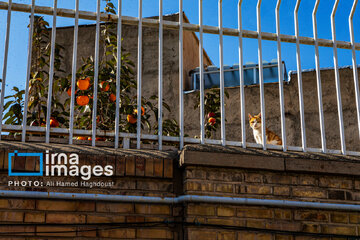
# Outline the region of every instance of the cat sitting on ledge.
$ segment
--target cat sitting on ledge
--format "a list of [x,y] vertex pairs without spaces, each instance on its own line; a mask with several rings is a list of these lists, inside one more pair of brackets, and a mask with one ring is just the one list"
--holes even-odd
[[[260,114],[252,116],[249,112],[249,120],[250,126],[253,130],[254,137],[257,144],[262,144],[262,136],[261,113],[258,113]],[[282,141],[280,137],[273,132],[269,130],[266,127],[266,144],[278,145],[282,145]]]

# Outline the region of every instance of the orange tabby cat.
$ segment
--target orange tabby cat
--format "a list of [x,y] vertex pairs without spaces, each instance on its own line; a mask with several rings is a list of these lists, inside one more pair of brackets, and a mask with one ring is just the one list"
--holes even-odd
[[[257,114],[259,115],[252,116],[251,114],[247,115],[249,116],[249,120],[250,126],[253,130],[253,132],[256,143],[261,144],[262,144],[262,132],[261,123],[261,113]],[[280,137],[273,132],[269,130],[266,127],[266,142],[267,144],[278,145],[282,145],[282,141]]]

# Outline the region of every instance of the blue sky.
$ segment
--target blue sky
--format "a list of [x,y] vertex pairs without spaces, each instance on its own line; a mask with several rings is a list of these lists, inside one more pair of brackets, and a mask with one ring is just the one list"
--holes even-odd
[[[12,12],[12,18],[6,94],[15,85],[23,89],[26,77],[26,68],[28,37],[28,31],[27,27],[29,20],[28,13]],[[338,40],[350,41],[348,22],[348,18],[352,5],[352,0],[340,0],[336,20],[336,31]],[[330,17],[334,0],[321,0],[318,15],[319,38],[331,39],[331,32]],[[280,11],[281,25],[281,33],[294,35],[294,21],[293,12],[296,0],[283,0]],[[303,0],[300,6],[299,15],[301,36],[312,37],[312,22],[311,15],[315,0]],[[275,10],[276,0],[265,0],[262,5],[262,32],[275,32]],[[243,29],[250,30],[256,30],[256,0],[243,0]],[[238,63],[238,38],[224,36],[224,64],[231,65]],[[237,28],[237,0],[223,0],[223,7],[224,27]],[[219,40],[218,35],[204,34],[204,45],[205,49],[215,65],[219,65],[219,52],[218,48]],[[217,0],[204,0],[204,25],[218,26],[218,19]],[[296,44],[282,43],[282,54],[288,70],[296,70]],[[257,39],[244,39],[244,63],[251,62],[257,62]],[[314,46],[301,46],[302,69],[314,68]],[[193,0],[184,0],[184,10],[191,23],[198,24],[198,2]],[[0,9],[0,77],[2,73],[6,19],[6,11]],[[143,0],[143,17],[158,16],[158,0]],[[263,41],[263,60],[270,61],[276,58],[276,42],[268,41]],[[333,67],[333,55],[332,48],[324,48],[320,47],[320,61],[321,67]],[[122,15],[137,16],[138,0],[123,0],[123,6]],[[351,50],[338,50],[340,66],[351,65]],[[164,14],[178,13],[178,2],[174,0],[164,0]],[[354,17],[355,35],[355,41],[360,43],[360,5],[359,3]],[[96,0],[80,0],[80,9],[86,11],[96,11]],[[59,0],[58,7],[75,9],[75,0]],[[57,26],[70,26],[74,24],[74,19],[58,17]],[[47,6],[52,6],[53,0],[36,0],[36,5]],[[16,3],[30,4],[32,0],[12,0]],[[94,21],[80,20],[80,24],[90,24]],[[52,25],[52,17],[47,15],[45,19]],[[357,50],[357,60],[360,64],[360,54]],[[113,0],[116,6],[117,0]]]

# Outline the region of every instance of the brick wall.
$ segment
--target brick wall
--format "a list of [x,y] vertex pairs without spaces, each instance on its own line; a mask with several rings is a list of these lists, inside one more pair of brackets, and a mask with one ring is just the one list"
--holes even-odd
[[[13,142],[0,142],[0,168],[1,190],[52,191],[170,197],[186,194],[199,195],[320,202],[357,204],[360,199],[360,163],[358,158],[329,155],[316,155],[247,149],[229,148],[210,146],[187,146],[179,157],[178,152],[167,152],[84,147],[52,144],[21,144]],[[287,208],[241,205],[192,203],[173,205],[124,203],[96,201],[0,198],[0,238],[5,236],[9,239],[60,239],[73,238],[94,239],[221,239],[267,239],[271,240],[284,239],[298,240],[303,239],[346,239],[344,235],[358,237],[360,230],[360,212],[313,209]],[[116,170],[113,177],[99,177],[91,180],[113,181],[115,185],[109,188],[65,187],[7,187],[8,180],[25,180],[31,177],[7,177],[7,153],[14,150],[35,152],[49,150],[53,152],[78,152],[82,164],[99,165],[112,164]],[[38,168],[30,158],[15,159],[14,168],[32,170]],[[47,177],[53,179],[64,180],[72,177]],[[23,232],[23,234],[15,234],[11,232]],[[329,234],[340,235],[335,238]]]

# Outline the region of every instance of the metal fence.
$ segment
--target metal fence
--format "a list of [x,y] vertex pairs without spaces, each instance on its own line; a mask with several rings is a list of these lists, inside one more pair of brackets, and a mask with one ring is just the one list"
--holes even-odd
[[[7,10],[7,16],[2,88],[5,89],[11,17],[12,11],[26,12],[31,13],[30,22],[27,72],[25,100],[22,125],[3,125],[3,114],[0,114],[0,131],[21,131],[23,143],[26,139],[26,134],[30,132],[45,132],[45,142],[49,143],[51,133],[69,134],[69,144],[73,144],[73,135],[92,135],[92,146],[96,145],[95,136],[114,137],[114,148],[119,148],[119,140],[123,141],[122,148],[129,148],[130,139],[135,139],[139,150],[142,140],[158,141],[158,149],[162,149],[163,141],[178,143],[181,150],[185,143],[200,144],[214,144],[268,149],[333,153],[360,156],[360,152],[346,151],[342,104],[341,100],[340,83],[337,49],[352,49],[353,74],[356,103],[358,129],[360,133],[360,112],[359,105],[360,101],[356,54],[360,49],[360,43],[355,43],[354,34],[353,19],[358,0],[354,0],[352,8],[349,16],[350,42],[337,41],[335,27],[335,16],[340,0],[335,0],[331,16],[331,23],[332,39],[318,39],[316,16],[320,0],[316,0],[312,14],[313,24],[313,37],[304,37],[299,35],[299,24],[298,13],[301,0],[297,0],[294,11],[295,35],[288,35],[280,34],[280,22],[279,11],[282,0],[278,0],[275,10],[276,16],[276,33],[262,32],[261,27],[261,8],[262,0],[257,1],[257,31],[250,31],[242,28],[242,0],[238,1],[238,29],[223,28],[223,0],[218,0],[218,26],[208,26],[203,24],[203,1],[199,0],[199,24],[184,23],[181,13],[178,22],[167,21],[163,20],[163,0],[159,0],[159,20],[142,18],[142,0],[139,0],[138,17],[121,16],[121,7],[122,1],[118,0],[118,15],[110,15],[100,12],[100,0],[97,0],[97,12],[91,12],[79,11],[79,0],[75,0],[77,9],[58,9],[56,0],[53,7],[36,6],[33,0],[31,5],[13,3],[9,0],[8,2],[0,1],[0,9]],[[159,53],[158,104],[159,108],[158,117],[158,135],[141,134],[141,114],[137,114],[137,130],[136,134],[120,132],[119,125],[119,107],[116,108],[116,113],[114,131],[106,132],[97,129],[97,105],[100,23],[108,21],[117,21],[118,58],[117,69],[121,67],[121,24],[138,25],[137,88],[137,112],[141,113],[142,49],[142,31],[143,27],[159,28]],[[262,122],[262,139],[266,139],[265,133],[266,125],[263,67],[263,55],[262,40],[277,41],[277,62],[282,63],[281,46],[282,42],[295,43],[296,47],[297,73],[299,96],[302,146],[287,146],[286,136],[283,81],[282,82],[283,68],[278,66],[282,146],[248,143],[246,141],[246,127],[244,85],[243,38],[258,39],[258,54],[260,99]],[[75,91],[71,91],[70,118],[69,128],[50,128],[51,99],[54,69],[54,54],[56,35],[56,22],[57,16],[75,18],[72,76],[71,87],[75,90],[78,29],[78,19],[96,20],[96,34],[94,66],[95,71],[94,82],[92,121],[92,130],[74,129],[74,113]],[[26,126],[27,112],[29,97],[29,80],[31,68],[34,13],[53,16],[50,63],[49,72],[49,90],[47,106],[46,127],[32,126]],[[178,137],[162,136],[162,124],[163,68],[163,28],[175,30],[179,33],[179,119],[180,133]],[[204,93],[203,36],[204,32],[219,35],[220,83],[221,127],[221,140],[205,139]],[[184,137],[184,91],[183,86],[184,80],[183,67],[183,30],[199,33],[200,117],[200,138]],[[224,72],[224,56],[223,35],[238,37],[239,43],[240,108],[241,112],[241,141],[227,141],[225,133]],[[311,45],[315,47],[315,57],[317,88],[321,137],[321,149],[308,148],[306,141],[300,48],[300,44]],[[319,47],[328,47],[333,48],[333,53],[341,150],[329,150],[326,146],[319,57]],[[116,106],[120,105],[120,72],[116,74]],[[0,113],[3,113],[5,91],[1,91]],[[179,0],[179,12],[183,13],[183,0]]]

